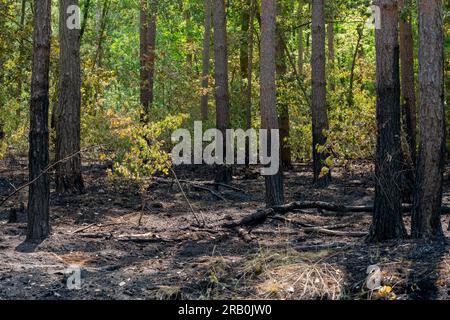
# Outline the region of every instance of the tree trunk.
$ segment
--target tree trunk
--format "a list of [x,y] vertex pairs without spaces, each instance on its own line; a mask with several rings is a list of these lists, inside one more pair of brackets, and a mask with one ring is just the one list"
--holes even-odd
[[[225,5],[225,0],[214,0],[213,5],[214,40],[215,66],[215,81],[216,89],[215,93],[216,107],[216,127],[222,132],[224,139],[226,136],[226,130],[230,128],[229,99],[228,76],[228,65],[227,42],[226,12]],[[226,183],[230,182],[232,179],[232,170],[230,164],[219,165],[216,172],[216,181]],[[223,145],[224,149],[224,155],[226,155],[226,151],[229,147],[225,140]]]
[[141,66],[140,70],[141,84],[141,91],[140,98],[143,109],[143,114],[141,118],[142,122],[147,123],[150,119],[150,114],[154,96],[153,89],[154,80],[155,62],[156,30],[156,24],[157,4],[156,0],[141,0],[140,25],[140,60]]
[[[260,69],[260,91],[261,125],[262,129],[278,129],[278,123],[276,105],[276,0],[262,0],[261,17],[261,46]],[[271,175],[265,176],[266,198],[266,203],[268,207],[276,205],[280,205],[284,203],[283,177],[280,170],[276,175]],[[271,143],[279,143],[279,141],[272,141],[272,136],[268,134],[269,139],[268,144],[269,151]]]
[[212,15],[211,0],[205,0],[205,11],[204,32],[203,55],[202,85],[203,90],[201,100],[201,113],[203,122],[208,120],[208,95],[207,91],[209,86],[209,81],[210,57],[211,33],[211,21]]
[[369,240],[375,242],[406,237],[406,231],[403,223],[401,211],[402,198],[399,184],[401,172],[400,171],[402,158],[400,140],[400,90],[399,67],[398,22],[398,13],[397,0],[379,0],[375,3],[381,7],[382,28],[376,30],[377,89],[377,119],[378,131],[375,170],[376,186],[373,219],[372,225],[370,229]]
[[[319,187],[325,187],[331,182],[331,169],[326,174],[323,170],[325,160],[329,155],[328,151],[323,147],[326,143],[327,139],[324,131],[329,130],[326,99],[326,80],[325,67],[326,63],[325,48],[325,27],[324,0],[314,0],[312,4],[312,112],[313,154],[313,162],[314,182]],[[318,147],[322,147],[323,150],[318,150]]]
[[[49,93],[49,74],[50,52],[51,22],[51,0],[34,0],[33,59],[31,90],[30,117],[29,150],[29,180],[31,181],[37,178],[45,169],[48,165],[49,161],[48,142],[49,137],[48,124]],[[46,238],[50,234],[49,215],[49,178],[47,173],[45,173],[29,186],[27,241],[38,241]]]
[[442,191],[445,144],[445,131],[443,77],[443,13],[441,0],[418,0],[419,32],[419,73],[420,119],[420,141],[416,175],[416,184],[413,202],[412,225],[412,236],[416,238],[434,238],[442,236],[441,215]]
[[402,112],[403,126],[407,143],[403,145],[404,153],[403,170],[404,174],[403,191],[403,196],[406,201],[411,201],[411,198],[414,186],[414,171],[416,160],[416,102],[415,89],[414,66],[414,52],[413,35],[411,19],[411,8],[412,4],[411,0],[399,0],[399,7],[407,16],[400,19],[400,50],[401,72],[402,104]]
[[[70,16],[67,12],[67,8],[72,5],[78,5],[78,0],[60,0],[60,23],[59,27],[60,39],[60,68],[59,91],[59,102],[57,107],[55,119],[56,137],[56,161],[64,159],[71,155],[80,151],[80,119],[81,97],[81,79],[80,56],[80,30],[75,28],[71,30],[67,27],[67,20]],[[82,173],[81,155],[77,154],[68,160],[61,163],[56,166],[56,189],[57,193],[76,192],[74,193],[83,192],[84,188]]]
[[[281,163],[283,168],[288,169],[292,168],[291,151],[289,140],[290,132],[290,126],[289,109],[287,104],[279,100],[283,97],[279,96],[278,95],[279,122],[280,135],[281,151]],[[276,73],[278,81],[283,81],[287,71],[286,53],[284,49],[284,37],[282,28],[279,25],[276,30]],[[279,0],[277,3],[278,9],[278,15],[282,15],[282,1]]]

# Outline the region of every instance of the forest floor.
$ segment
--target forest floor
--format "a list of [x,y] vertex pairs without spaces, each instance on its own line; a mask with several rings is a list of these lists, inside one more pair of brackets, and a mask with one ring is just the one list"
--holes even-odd
[[[365,285],[367,267],[376,264],[381,268],[383,284],[392,287],[397,299],[448,299],[450,292],[450,232],[445,231],[446,240],[438,243],[419,242],[410,240],[389,242],[379,245],[367,245],[362,237],[345,235],[349,232],[367,232],[371,219],[370,214],[337,215],[315,209],[298,210],[282,216],[275,216],[256,226],[245,236],[223,226],[227,222],[241,218],[264,207],[264,180],[255,169],[237,168],[232,186],[243,190],[203,185],[217,193],[223,200],[207,190],[195,188],[192,183],[211,181],[214,174],[200,167],[177,169],[178,177],[187,181],[182,184],[195,212],[203,214],[207,226],[197,227],[187,202],[176,183],[160,179],[150,185],[146,193],[144,211],[138,186],[134,182],[113,180],[106,176],[105,167],[98,164],[88,164],[84,169],[86,192],[80,195],[58,196],[52,184],[51,201],[52,236],[38,245],[25,244],[26,214],[22,207],[26,200],[26,190],[11,198],[0,210],[0,299],[305,299],[378,299],[379,295],[368,291]],[[310,168],[300,163],[284,175],[287,201],[307,200],[324,201],[348,205],[372,205],[374,196],[373,167],[369,162],[356,162],[346,168],[337,168],[334,172],[334,181],[327,189],[313,189]],[[8,159],[0,164],[0,196],[4,197],[27,180],[26,160]],[[81,269],[81,289],[72,290],[66,285],[74,265]],[[308,231],[305,226],[331,226],[344,233],[337,235],[326,235]],[[450,205],[450,183],[446,178],[444,189],[444,204]],[[17,222],[8,222],[13,208],[17,209]],[[449,222],[449,216],[443,216],[443,225],[446,230]],[[410,218],[406,215],[405,222],[409,230]]]

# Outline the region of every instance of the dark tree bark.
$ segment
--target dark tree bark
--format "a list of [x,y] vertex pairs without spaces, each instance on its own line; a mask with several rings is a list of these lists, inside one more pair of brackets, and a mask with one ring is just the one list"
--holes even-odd
[[420,140],[416,176],[416,184],[413,202],[412,223],[412,236],[416,238],[437,238],[443,236],[441,221],[442,188],[443,178],[445,143],[445,128],[443,80],[444,76],[443,71],[443,15],[442,0],[418,0],[419,32],[419,73],[420,119]]
[[[213,0],[213,7],[214,41],[215,67],[215,82],[216,88],[215,92],[216,108],[216,126],[222,133],[224,138],[226,135],[226,130],[230,128],[229,99],[228,73],[227,34],[225,0]],[[216,181],[226,183],[232,181],[232,170],[229,164],[219,165],[216,171]],[[225,140],[224,143],[224,155],[226,155],[227,145]]]
[[207,91],[209,86],[209,78],[208,80],[210,69],[210,57],[211,35],[212,5],[211,0],[205,0],[205,12],[204,31],[203,54],[203,59],[202,82],[202,87],[203,91],[201,99],[201,113],[203,122],[208,120],[208,95]]
[[377,121],[378,129],[375,171],[376,186],[373,219],[368,240],[375,242],[406,237],[406,231],[403,223],[401,211],[402,197],[399,185],[401,162],[402,161],[400,135],[400,90],[399,67],[398,20],[398,13],[397,0],[379,0],[374,3],[381,8],[382,29],[376,29],[377,91]]
[[[279,121],[279,128],[281,148],[281,163],[283,168],[288,169],[292,168],[291,150],[289,142],[290,130],[290,122],[288,105],[280,101],[282,99],[278,99]],[[286,53],[285,48],[283,31],[281,26],[277,26],[276,33],[276,70],[277,80],[282,82],[286,75],[287,69]],[[277,1],[278,11],[278,15],[282,15],[282,1]]]
[[[262,0],[261,9],[261,46],[260,69],[260,89],[261,127],[264,129],[278,129],[278,123],[276,105],[276,0]],[[280,205],[284,203],[284,195],[283,178],[280,170],[276,175],[271,175],[265,176],[266,198],[266,202],[267,206]],[[269,139],[268,143],[269,151],[271,143],[279,143],[279,141],[272,141],[272,136],[268,134]]]
[[[49,162],[49,155],[48,148],[49,140],[48,119],[49,97],[49,73],[50,51],[51,23],[51,0],[34,0],[33,59],[31,90],[30,117],[29,150],[29,180],[32,181],[38,177],[46,168]],[[27,241],[38,241],[46,238],[50,234],[49,213],[49,178],[46,172],[33,183],[29,187]]]
[[60,22],[59,26],[60,46],[60,57],[59,102],[55,114],[56,144],[56,161],[62,160],[73,154],[79,153],[66,161],[59,163],[56,167],[56,189],[58,193],[72,192],[77,193],[84,191],[80,150],[80,119],[81,97],[81,78],[80,55],[80,30],[76,28],[71,30],[67,26],[67,21],[70,15],[67,12],[67,8],[72,5],[78,5],[78,0],[60,0]]
[[312,5],[312,126],[313,140],[313,163],[314,181],[317,187],[325,187],[331,182],[331,170],[324,175],[321,169],[325,166],[324,161],[329,155],[326,148],[319,153],[318,146],[325,146],[327,138],[324,131],[329,129],[326,96],[326,79],[325,68],[326,64],[325,45],[325,25],[324,0],[313,0]]
[[140,60],[141,66],[140,70],[141,84],[141,91],[140,98],[143,109],[143,114],[140,120],[145,123],[149,121],[154,96],[153,89],[154,80],[155,62],[156,32],[157,6],[156,0],[141,0],[140,25]]

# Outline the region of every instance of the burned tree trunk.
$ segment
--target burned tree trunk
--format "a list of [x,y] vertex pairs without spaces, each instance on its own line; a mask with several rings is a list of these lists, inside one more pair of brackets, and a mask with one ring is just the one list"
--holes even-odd
[[[221,131],[224,138],[226,135],[226,130],[230,128],[229,99],[228,74],[228,64],[227,41],[226,12],[224,0],[214,0],[213,6],[214,40],[215,66],[215,81],[216,89],[215,93],[216,107],[216,123],[217,129]],[[216,177],[216,181],[226,183],[232,181],[232,169],[229,163],[217,166]],[[225,140],[223,146],[224,148],[223,153],[225,156],[228,147]]]
[[[274,141],[273,137],[270,133],[270,129],[278,129],[278,123],[276,107],[276,0],[262,0],[261,17],[261,35],[260,80],[260,91],[261,125],[262,129],[269,129],[268,140],[267,146],[269,150],[272,143],[279,143],[279,141]],[[269,175],[265,176],[266,195],[266,202],[267,206],[280,205],[284,203],[284,191],[282,174],[279,170],[276,175]]]
[[29,180],[32,181],[39,177],[36,181],[29,185],[27,241],[38,241],[47,237],[50,233],[49,216],[49,178],[47,173],[40,175],[47,168],[49,161],[48,145],[49,143],[48,116],[49,100],[49,74],[50,52],[51,22],[51,0],[34,0],[33,59],[31,90],[30,119],[29,148]]
[[406,233],[401,212],[402,197],[399,185],[402,156],[401,152],[400,129],[400,90],[399,67],[398,20],[398,13],[397,0],[380,0],[375,3],[381,7],[382,28],[376,30],[377,89],[377,123],[378,129],[375,172],[376,187],[372,227],[370,229],[369,240],[375,242],[405,237]]

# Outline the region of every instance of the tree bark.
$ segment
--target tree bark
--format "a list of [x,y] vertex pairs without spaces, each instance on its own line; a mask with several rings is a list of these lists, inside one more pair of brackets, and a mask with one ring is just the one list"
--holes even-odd
[[441,221],[442,188],[444,164],[445,140],[445,129],[443,80],[444,76],[443,71],[443,15],[442,0],[418,0],[419,34],[419,73],[420,119],[420,141],[416,175],[415,193],[413,199],[412,230],[412,236],[416,238],[437,238],[443,236]]
[[[227,34],[225,0],[214,0],[213,5],[214,40],[215,68],[215,82],[216,88],[215,92],[216,108],[216,128],[221,131],[224,137],[226,137],[226,130],[230,128],[229,99],[228,73]],[[229,164],[219,165],[216,172],[216,181],[226,183],[230,182],[232,179],[232,170]],[[226,155],[226,150],[230,147],[224,140],[224,155]]]
[[[34,0],[33,59],[31,89],[30,118],[29,151],[29,180],[31,181],[38,177],[41,172],[48,166],[49,159],[48,144],[49,139],[48,120],[49,96],[49,74],[50,52],[51,22],[51,0]],[[39,241],[44,239],[50,234],[49,213],[49,178],[46,172],[34,183],[29,186],[27,241]]]
[[[80,129],[81,85],[80,48],[80,30],[75,28],[71,30],[67,27],[67,20],[70,16],[67,12],[67,8],[72,5],[78,5],[78,0],[60,0],[60,22],[59,26],[60,44],[60,57],[59,102],[57,107],[55,119],[56,139],[56,161],[63,159],[70,155],[80,151]],[[82,175],[81,155],[79,154],[56,166],[56,191],[60,193],[73,192],[78,193],[84,191],[84,187]]]
[[313,162],[314,182],[319,187],[325,187],[331,182],[331,170],[324,175],[321,169],[325,166],[323,161],[330,155],[325,147],[320,153],[317,147],[326,145],[327,138],[324,131],[328,130],[329,126],[328,121],[326,94],[326,79],[325,68],[326,64],[325,45],[325,25],[324,0],[313,0],[312,5],[312,112],[313,154]]
[[141,91],[140,98],[143,109],[143,113],[141,119],[142,122],[147,123],[150,119],[150,114],[153,103],[154,96],[153,87],[154,82],[155,62],[156,32],[157,6],[157,0],[141,0],[140,23],[140,60],[141,66],[140,70],[141,86]]
[[401,163],[402,159],[400,137],[400,90],[399,67],[398,20],[398,11],[397,0],[378,0],[375,4],[379,6],[381,10],[382,28],[375,31],[376,42],[377,86],[377,119],[378,131],[375,170],[376,185],[373,218],[368,240],[375,242],[406,237],[406,230],[403,223],[401,211],[402,197],[399,185]]
[[201,100],[201,114],[203,122],[208,120],[208,95],[207,91],[209,86],[209,82],[210,60],[211,32],[212,8],[211,0],[205,0],[205,12],[204,31],[203,54],[203,59],[202,82],[202,88],[203,90]]
[[[278,123],[276,105],[276,0],[262,0],[261,9],[261,46],[260,69],[260,92],[261,124],[262,129],[278,129]],[[284,195],[283,178],[280,170],[276,175],[271,175],[265,176],[266,198],[266,206],[280,205],[284,203]],[[272,136],[268,134],[269,139],[268,144],[269,151],[271,143],[279,143],[279,141],[272,141]]]

